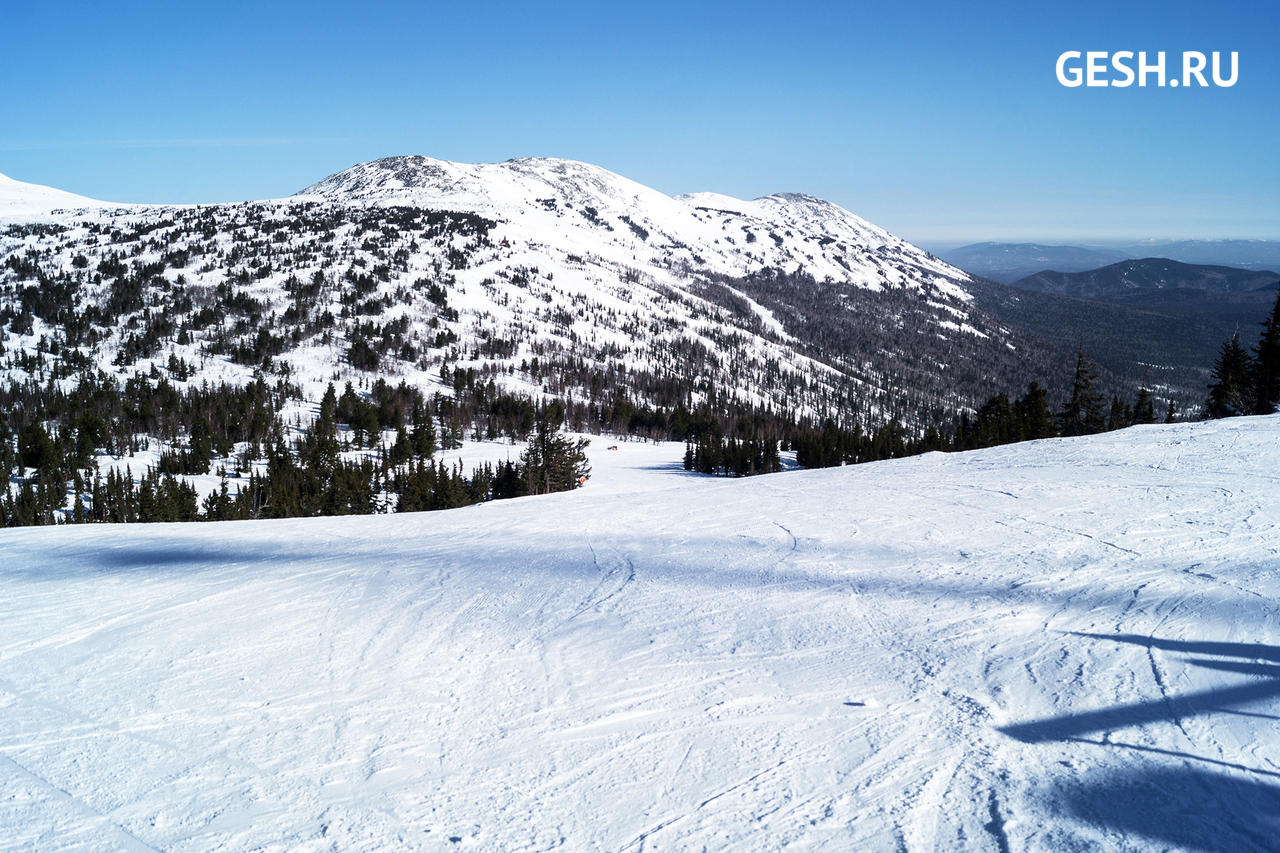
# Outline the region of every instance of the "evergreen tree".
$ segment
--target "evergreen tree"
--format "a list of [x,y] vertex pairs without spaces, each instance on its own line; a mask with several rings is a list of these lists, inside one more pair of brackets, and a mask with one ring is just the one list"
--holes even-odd
[[19,433],[18,444],[19,456],[23,466],[34,469],[41,473],[51,473],[59,465],[59,454],[53,441],[40,423],[31,423]]
[[1015,404],[1015,410],[1019,421],[1022,440],[1033,440],[1058,436],[1058,431],[1053,414],[1048,403],[1048,392],[1040,387],[1037,382],[1031,381],[1028,387],[1026,395]]
[[1107,431],[1113,431],[1125,428],[1132,424],[1132,411],[1128,406],[1117,394],[1113,396],[1107,422]]
[[426,410],[425,404],[420,398],[415,401],[413,409],[413,429],[411,435],[411,441],[414,455],[423,458],[429,458],[434,455],[436,443],[436,431],[432,419]]
[[584,450],[589,442],[585,439],[572,440],[559,433],[564,421],[564,408],[557,400],[541,408],[537,414],[535,431],[521,459],[529,494],[544,494],[569,490],[578,486],[580,478],[589,475],[590,469]]
[[389,455],[388,460],[391,466],[396,467],[410,460],[413,455],[412,445],[405,427],[401,425],[397,430],[396,438]]
[[1220,418],[1243,415],[1253,411],[1252,390],[1253,363],[1248,353],[1240,343],[1238,333],[1222,345],[1221,353],[1214,366],[1213,375],[1214,382],[1209,387],[1210,393],[1205,404],[1205,413],[1207,418]]
[[1254,381],[1255,413],[1260,414],[1271,414],[1280,402],[1280,291],[1278,291],[1276,302],[1267,320],[1262,323],[1264,329],[1258,345],[1255,349],[1254,368]]
[[1065,409],[1058,416],[1061,426],[1061,434],[1065,436],[1087,435],[1102,432],[1106,426],[1103,411],[1104,397],[1094,388],[1097,379],[1096,366],[1085,352],[1082,343],[1078,353],[1077,366],[1073,380],[1071,396]]
[[183,473],[197,475],[208,474],[213,458],[213,442],[211,429],[208,420],[201,414],[197,414],[194,419],[191,432],[190,447],[186,468]]
[[1154,402],[1146,381],[1147,374],[1144,370],[1142,383],[1137,400],[1133,408],[1131,420],[1133,424],[1150,424],[1155,423]]
[[1022,441],[1022,433],[1020,419],[1016,418],[1013,407],[1005,393],[1002,392],[991,396],[985,404],[978,410],[973,428],[973,447],[989,447]]

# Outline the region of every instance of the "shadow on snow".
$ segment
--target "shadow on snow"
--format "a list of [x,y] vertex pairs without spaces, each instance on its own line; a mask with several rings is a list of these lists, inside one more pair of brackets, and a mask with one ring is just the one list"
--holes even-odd
[[[1058,781],[1047,797],[1061,816],[1102,829],[1210,853],[1245,853],[1280,850],[1280,786],[1264,778],[1280,778],[1280,772],[1144,745],[1086,739],[1084,735],[1163,722],[1180,725],[1183,719],[1212,714],[1237,714],[1280,720],[1273,715],[1239,710],[1238,706],[1253,705],[1280,697],[1280,667],[1265,661],[1280,661],[1280,648],[1248,643],[1167,640],[1133,635],[1077,635],[1091,639],[1133,644],[1171,652],[1231,659],[1190,658],[1187,665],[1251,676],[1256,680],[1230,687],[1165,697],[1157,700],[1059,716],[1001,727],[1000,731],[1025,743],[1065,742],[1136,753],[1133,763],[1120,773],[1099,771],[1083,780]],[[1203,766],[1163,766],[1144,761],[1138,756],[1169,757]],[[1216,772],[1202,765],[1212,765],[1235,773]]]

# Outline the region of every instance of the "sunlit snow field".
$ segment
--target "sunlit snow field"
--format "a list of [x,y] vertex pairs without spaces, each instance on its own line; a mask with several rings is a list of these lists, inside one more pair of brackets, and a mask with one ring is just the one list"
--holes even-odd
[[589,486],[572,493],[424,514],[186,525],[90,526],[0,531],[0,849],[41,851],[716,850],[1262,851],[1280,849],[1280,417],[1166,426],[851,467],[727,481],[684,473],[680,446],[594,440]]

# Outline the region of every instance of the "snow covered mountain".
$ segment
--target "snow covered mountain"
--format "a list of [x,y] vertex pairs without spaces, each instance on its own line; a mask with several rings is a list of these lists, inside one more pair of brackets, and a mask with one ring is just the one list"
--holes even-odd
[[791,273],[802,269],[820,281],[828,278],[874,289],[889,287],[937,287],[954,296],[964,296],[958,284],[968,280],[968,275],[829,202],[801,194],[783,193],[746,202],[714,193],[694,193],[673,198],[593,165],[561,159],[529,158],[494,164],[460,164],[423,157],[394,157],[354,166],[300,192],[295,199],[468,211],[502,221],[520,238],[590,251],[616,262],[660,270],[683,265],[731,276],[743,276],[768,266]]
[[471,165],[401,156],[355,166],[284,200],[208,206],[103,206],[84,200],[76,210],[36,205],[35,197],[73,199],[23,189],[27,213],[0,230],[8,350],[52,366],[72,353],[120,376],[158,372],[182,382],[249,381],[258,373],[283,377],[316,402],[328,383],[381,377],[447,393],[456,367],[514,393],[567,395],[611,407],[620,393],[640,407],[695,406],[707,400],[810,418],[833,414],[873,425],[896,417],[911,428],[978,403],[999,385],[1013,391],[1046,374],[1045,360],[1013,332],[972,309],[966,274],[826,201],[793,193],[745,201],[707,193],[672,198],[595,166],[550,158]]
[[1250,853],[1275,851],[1280,810],[1280,612],[1279,516],[1273,460],[1280,445],[1280,419],[1263,417],[1131,429],[1082,439],[1055,439],[979,451],[731,481],[684,473],[678,445],[593,443],[594,482],[575,492],[427,514],[176,525],[94,525],[8,530],[0,540],[0,849],[51,851],[220,851],[671,850],[1048,851]]

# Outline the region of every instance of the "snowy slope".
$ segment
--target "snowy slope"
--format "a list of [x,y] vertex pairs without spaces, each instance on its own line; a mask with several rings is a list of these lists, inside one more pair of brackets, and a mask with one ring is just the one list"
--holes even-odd
[[[829,202],[795,193],[742,201],[706,192],[673,198],[595,166],[552,158],[474,165],[403,156],[354,166],[287,199],[240,204],[61,209],[11,217],[0,231],[0,307],[21,318],[0,335],[5,351],[42,359],[50,371],[67,353],[118,377],[167,375],[174,358],[195,366],[189,382],[246,382],[261,370],[297,385],[315,403],[331,381],[365,385],[371,374],[436,393],[442,370],[462,366],[493,377],[501,390],[516,394],[560,394],[611,406],[590,370],[622,377],[620,391],[641,406],[696,405],[718,392],[747,406],[819,419],[834,410],[873,426],[893,418],[920,430],[927,419],[980,404],[1003,381],[1017,388],[1046,375],[1031,343],[972,308],[968,275]],[[32,290],[59,281],[63,302],[31,314]],[[377,364],[352,364],[352,346],[374,339]],[[59,318],[84,315],[95,328],[68,335]],[[269,353],[259,346],[265,331],[280,341]],[[323,281],[300,305],[300,288]],[[27,369],[9,369],[12,379],[34,378]],[[47,353],[50,338],[70,345]]]
[[827,201],[790,192],[746,202],[714,193],[697,193],[673,198],[594,165],[556,158],[525,158],[493,164],[465,164],[414,156],[388,158],[354,166],[305,189],[293,199],[462,210],[498,218],[509,224],[518,238],[571,244],[616,261],[663,269],[685,263],[736,277],[770,266],[792,272],[802,268],[818,279],[845,281],[868,287],[940,285],[960,297],[969,275]]
[[1268,851],[1280,836],[1280,549],[1280,485],[1270,464],[1280,450],[1280,417],[1130,429],[1089,438],[1038,442],[970,453],[728,481],[683,474],[675,446],[595,444],[593,484],[576,492],[423,515],[189,525],[5,530],[0,536],[0,845],[5,850],[711,850]]
[[50,214],[55,211],[72,210],[83,210],[89,208],[104,208],[127,207],[99,201],[46,186],[21,182],[0,174],[0,220],[18,217],[22,218]]

